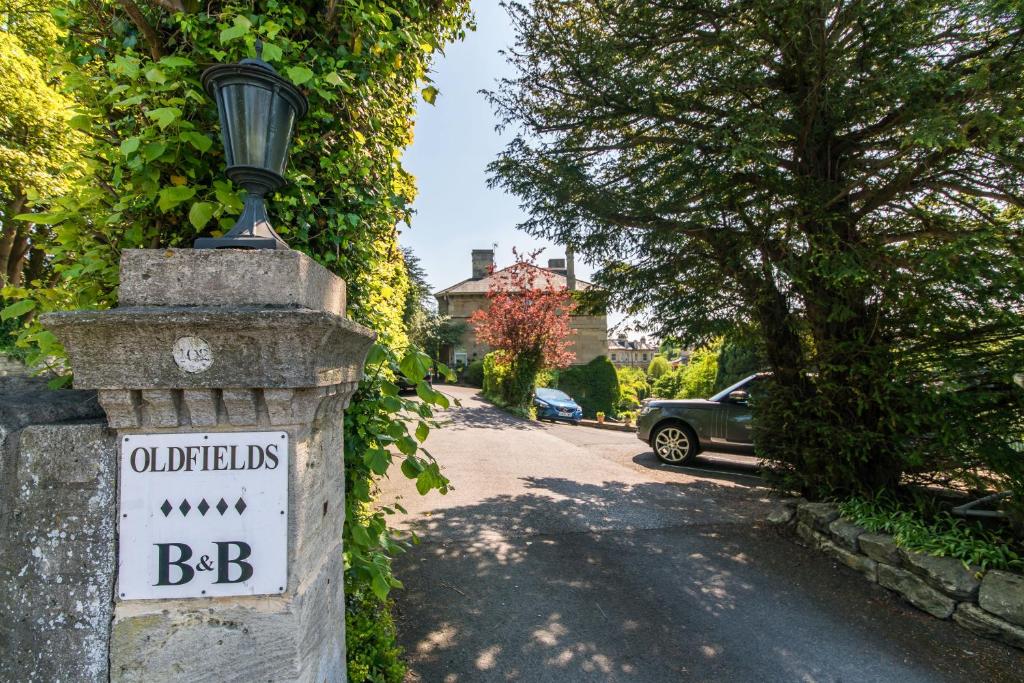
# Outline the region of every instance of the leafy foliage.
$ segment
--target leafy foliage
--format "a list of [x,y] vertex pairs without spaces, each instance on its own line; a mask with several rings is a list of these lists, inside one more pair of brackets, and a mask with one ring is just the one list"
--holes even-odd
[[626,367],[616,368],[620,392],[620,397],[618,405],[619,412],[633,409],[639,406],[643,400],[651,396],[651,385],[647,374],[640,368]]
[[1024,494],[1024,464],[1010,444],[1024,440],[1024,394],[1009,381],[1024,354],[1021,296],[1024,291],[1024,117],[1021,113],[1024,25],[1020,5],[996,0],[925,0],[913,3],[789,0],[647,2],[643,0],[538,0],[508,3],[518,34],[511,58],[518,71],[490,99],[516,136],[492,167],[493,182],[521,197],[530,213],[523,227],[532,234],[574,246],[583,257],[604,264],[594,282],[630,313],[652,308],[661,335],[700,344],[744,325],[755,329],[774,380],[755,417],[755,439],[781,484],[820,497],[898,488],[906,474],[947,472]]
[[656,380],[672,370],[671,364],[667,358],[661,355],[655,355],[650,362],[647,369],[647,373],[651,378],[652,380]]
[[838,504],[842,515],[871,532],[882,532],[892,535],[896,544],[905,549],[932,555],[959,559],[967,566],[982,569],[1024,570],[1023,548],[1006,543],[1000,534],[976,522],[970,522],[953,516],[946,511],[928,511],[898,503],[895,499],[884,495],[871,498],[851,498]]
[[697,350],[691,354],[689,363],[669,372],[653,383],[652,394],[657,397],[674,399],[705,398],[713,395],[718,368],[720,345],[715,345]]
[[761,371],[764,367],[763,355],[758,348],[756,336],[748,334],[733,333],[726,336],[722,343],[717,360],[717,373],[714,384],[713,390],[717,392],[757,372]]
[[474,387],[482,388],[484,380],[484,360],[474,360],[467,365],[461,376],[461,380],[467,384]]
[[558,388],[570,395],[582,408],[585,417],[595,417],[597,412],[602,412],[609,416],[616,416],[621,396],[618,377],[615,366],[604,356],[599,356],[584,365],[573,366],[561,371],[558,378]]
[[483,373],[482,387],[484,396],[498,405],[526,417],[532,417],[533,413],[530,398],[535,387],[539,372],[529,363],[514,363],[509,355],[503,351],[492,351],[485,355],[482,365]]
[[402,659],[402,650],[396,643],[396,629],[391,613],[391,603],[360,587],[346,585],[345,635],[346,639],[348,680],[354,683],[400,683],[405,679],[406,667]]

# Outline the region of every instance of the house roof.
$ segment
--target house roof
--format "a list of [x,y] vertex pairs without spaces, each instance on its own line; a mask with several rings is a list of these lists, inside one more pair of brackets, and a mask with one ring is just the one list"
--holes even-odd
[[[493,282],[510,279],[507,271],[515,265],[495,271],[481,279],[467,279],[435,293],[435,297],[453,295],[486,294],[490,289]],[[539,272],[535,284],[540,287],[552,286],[557,289],[567,289],[567,279],[565,275],[551,271],[545,268],[529,264],[524,264]],[[576,289],[581,291],[588,289],[593,285],[589,282],[576,278]]]
[[648,343],[642,343],[641,341],[625,340],[614,338],[608,338],[608,350],[627,350],[650,351],[657,351],[659,346]]

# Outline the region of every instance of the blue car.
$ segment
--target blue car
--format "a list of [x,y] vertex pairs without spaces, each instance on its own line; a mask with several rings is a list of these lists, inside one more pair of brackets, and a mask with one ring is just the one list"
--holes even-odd
[[546,388],[537,388],[534,399],[538,419],[561,420],[579,424],[583,415],[582,408],[565,393],[556,389]]

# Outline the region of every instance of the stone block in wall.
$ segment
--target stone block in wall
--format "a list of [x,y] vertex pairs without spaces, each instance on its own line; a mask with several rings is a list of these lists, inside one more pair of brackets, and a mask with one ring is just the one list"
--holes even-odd
[[1024,577],[1009,572],[993,570],[987,573],[982,581],[978,599],[979,605],[985,610],[1019,626],[1024,626]]
[[829,524],[829,531],[834,541],[843,547],[854,552],[859,552],[858,537],[867,531],[862,527],[850,521],[840,517]]
[[795,507],[778,504],[769,513],[766,518],[769,523],[781,525],[789,524],[795,517],[796,512]]
[[880,563],[877,567],[877,578],[879,585],[900,593],[905,599],[916,607],[940,619],[947,619],[952,615],[956,605],[956,601],[931,586],[920,577],[908,571]]
[[901,566],[902,558],[892,536],[886,534],[866,533],[858,536],[858,544],[860,551],[873,560],[893,566]]
[[1,496],[6,499],[6,512],[0,523],[0,614],[9,615],[0,621],[0,679],[7,681],[63,681],[104,682],[108,680],[108,641],[113,610],[113,588],[115,563],[116,445],[113,434],[101,423],[30,425],[20,430],[16,443],[8,443],[2,455],[14,464],[8,467]]
[[826,534],[829,532],[829,524],[839,517],[839,513],[835,506],[827,503],[805,503],[798,506],[797,513],[797,519],[808,526],[817,531]]
[[993,639],[1014,647],[1024,649],[1024,628],[1001,619],[971,603],[959,603],[952,619],[965,628],[980,636]]
[[981,582],[977,576],[977,570],[972,570],[965,567],[962,561],[948,557],[939,557],[900,549],[900,553],[904,567],[925,579],[929,584],[955,599],[962,600],[973,600],[978,592]]
[[824,543],[829,542],[827,537],[812,528],[803,522],[796,523],[796,535],[809,546],[815,549],[820,549]]
[[861,573],[868,579],[873,582],[877,581],[877,563],[873,560],[857,553],[851,551],[829,540],[825,540],[820,548],[827,554],[846,566]]

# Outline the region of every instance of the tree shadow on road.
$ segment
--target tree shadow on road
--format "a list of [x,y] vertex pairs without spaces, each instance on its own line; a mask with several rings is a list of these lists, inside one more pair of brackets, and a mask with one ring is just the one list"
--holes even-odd
[[[954,627],[916,613],[854,573],[756,523],[768,504],[734,482],[642,483],[605,482],[597,486],[561,478],[528,478],[523,495],[497,495],[475,504],[435,511],[412,525],[425,543],[396,561],[396,572],[407,587],[397,595],[401,637],[413,666],[413,680],[453,683],[514,680],[530,681],[843,680],[1011,680],[1018,661],[1007,661],[1007,648],[971,637]],[[963,655],[965,641],[972,655]]]
[[[490,404],[466,405],[451,409],[443,422],[443,428],[455,431],[471,429],[516,430],[537,430],[543,428],[539,423],[512,415]],[[483,400],[478,394],[475,398]]]

